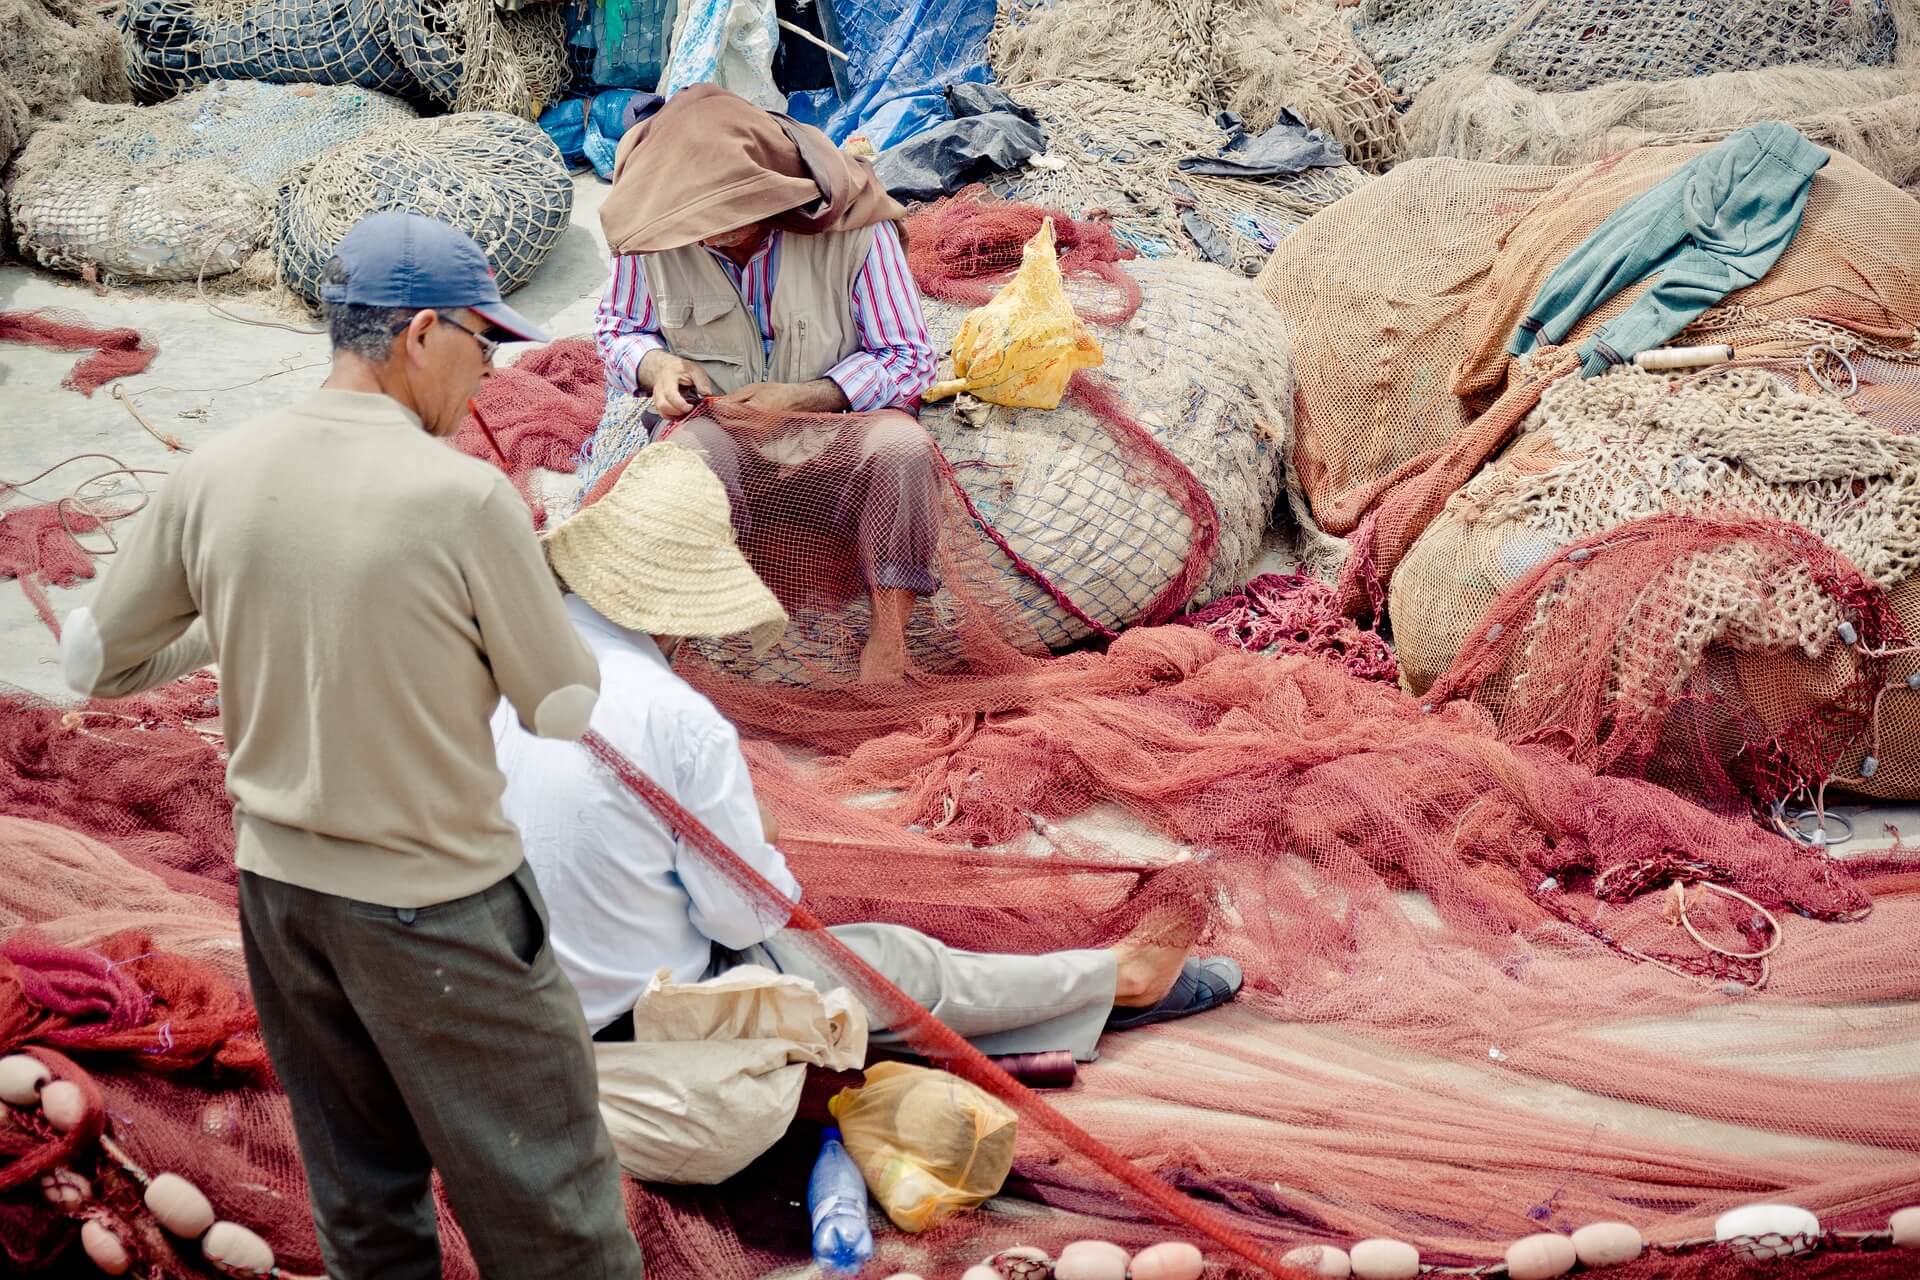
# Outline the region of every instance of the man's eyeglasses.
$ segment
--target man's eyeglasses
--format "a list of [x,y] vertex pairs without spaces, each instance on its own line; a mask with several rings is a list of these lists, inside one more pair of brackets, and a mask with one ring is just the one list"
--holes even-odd
[[[442,321],[475,339],[484,360],[490,364],[499,350],[500,343],[479,333],[456,320],[443,311],[435,310],[434,314]],[[394,327],[393,332],[396,336],[407,328],[412,322],[412,316]]]

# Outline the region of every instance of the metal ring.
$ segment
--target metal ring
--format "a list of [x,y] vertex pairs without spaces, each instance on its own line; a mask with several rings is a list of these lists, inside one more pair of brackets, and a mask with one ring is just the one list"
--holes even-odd
[[[1855,832],[1852,820],[1843,813],[1827,811],[1819,829],[1827,834],[1826,844],[1830,846],[1843,843],[1853,838]],[[1782,814],[1792,837],[1804,843],[1811,843],[1814,832],[1804,825],[1808,819],[1818,817],[1816,810],[1809,808],[1795,812]],[[1835,836],[1829,829],[1836,823],[1841,832]]]
[[[1843,400],[1856,393],[1859,387],[1857,371],[1846,354],[1830,343],[1822,343],[1808,350],[1804,361],[1810,376],[1821,389]],[[1823,353],[1832,356],[1848,373],[1850,383],[1844,393],[1820,367],[1815,358]]]

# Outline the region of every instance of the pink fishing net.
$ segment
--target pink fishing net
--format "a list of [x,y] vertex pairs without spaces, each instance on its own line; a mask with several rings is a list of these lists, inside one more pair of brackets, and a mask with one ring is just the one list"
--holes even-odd
[[[1611,776],[1551,735],[1524,732],[1464,681],[1457,698],[1416,701],[1388,682],[1373,638],[1328,622],[1321,593],[1302,582],[1259,581],[1197,625],[1133,628],[1096,651],[1041,658],[1018,629],[989,530],[954,497],[941,497],[938,591],[915,606],[916,672],[897,684],[861,683],[843,642],[869,625],[826,560],[756,549],[784,598],[843,602],[796,626],[786,667],[766,668],[721,645],[683,659],[683,669],[734,721],[805,896],[794,935],[922,1056],[987,1088],[1020,1114],[1020,1144],[1005,1211],[969,1213],[922,1237],[883,1231],[873,1272],[948,1277],[1000,1248],[1106,1237],[1133,1248],[1175,1235],[1203,1246],[1214,1277],[1279,1274],[1285,1249],[1383,1235],[1415,1242],[1430,1265],[1486,1266],[1516,1237],[1607,1219],[1630,1221],[1659,1247],[1614,1275],[1695,1278],[1745,1274],[1736,1248],[1697,1243],[1729,1207],[1782,1199],[1818,1212],[1824,1231],[1780,1276],[1905,1276],[1911,1258],[1885,1249],[1886,1217],[1920,1186],[1920,1105],[1906,1048],[1920,1035],[1920,876],[1905,853],[1851,865],[1637,776]],[[0,807],[8,879],[0,887],[0,931],[26,929],[49,947],[95,952],[138,926],[154,946],[239,984],[219,744],[206,734],[214,688],[202,677],[162,696],[69,711],[16,696],[0,704]],[[861,920],[907,923],[963,948],[1021,951],[1108,944],[1134,928],[1160,928],[1241,962],[1248,987],[1227,1010],[1107,1039],[1072,1089],[1038,1096],[1007,1078],[836,943],[822,926]],[[164,1072],[119,1049],[72,1066],[97,1081],[110,1133],[142,1167],[188,1172],[230,1217],[267,1235],[290,1272],[316,1262],[284,1099],[190,1065]],[[718,1189],[628,1187],[628,1207],[653,1276],[748,1280],[806,1261],[802,1191],[814,1133],[804,1125],[754,1167]],[[677,828],[687,848],[762,897],[772,890],[604,743],[593,761]],[[85,1212],[111,1213],[157,1275],[196,1275],[198,1263],[145,1236],[120,1174],[72,1147],[99,1192]],[[173,987],[140,969],[130,996],[90,962],[70,961],[64,981],[156,1044],[150,1011]],[[58,1209],[30,1196],[0,1196],[0,1243],[36,1264],[72,1248]],[[0,986],[0,1029],[29,1040],[42,1015],[22,985]],[[1601,579],[1645,571],[1626,557],[1595,563],[1589,626],[1609,625]],[[749,439],[770,439],[800,425],[733,412],[713,420]],[[1876,597],[1837,572],[1814,586],[1865,617]],[[37,1131],[0,1159],[31,1160],[56,1139]],[[819,511],[774,509],[754,517],[803,528]],[[1623,729],[1660,710],[1652,700],[1610,712]],[[448,1218],[449,1275],[473,1274]]]

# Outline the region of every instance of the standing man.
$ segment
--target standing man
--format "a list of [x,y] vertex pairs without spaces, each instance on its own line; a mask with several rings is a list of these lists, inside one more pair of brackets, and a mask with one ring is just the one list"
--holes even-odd
[[429,1174],[437,1167],[482,1274],[492,1280],[639,1280],[643,1272],[596,1099],[593,1057],[577,999],[547,944],[547,912],[503,807],[488,718],[503,695],[533,734],[578,738],[597,700],[598,667],[571,627],[521,501],[503,474],[445,444],[489,370],[497,336],[542,340],[542,335],[501,301],[483,253],[467,236],[422,216],[389,211],[366,217],[342,241],[323,284],[334,363],[323,388],[266,421],[231,430],[185,460],[115,560],[91,609],[75,610],[62,638],[66,682],[83,695],[129,696],[209,657],[220,662],[245,956],[263,1035],[293,1113],[328,1274],[336,1280],[432,1280],[442,1275]]
[[[938,365],[896,224],[906,211],[885,192],[869,165],[840,153],[820,131],[767,111],[710,84],[684,89],[622,141],[614,186],[600,214],[615,263],[596,317],[595,336],[612,384],[651,397],[655,413],[678,424],[702,399],[716,398],[719,411],[670,428],[672,440],[699,451],[722,481],[751,557],[756,529],[778,542],[798,528],[815,543],[807,557],[845,558],[871,603],[871,627],[861,655],[859,678],[874,683],[894,682],[907,671],[905,629],[917,598],[934,593],[941,476],[936,446],[914,415]],[[795,592],[774,573],[775,591]]]

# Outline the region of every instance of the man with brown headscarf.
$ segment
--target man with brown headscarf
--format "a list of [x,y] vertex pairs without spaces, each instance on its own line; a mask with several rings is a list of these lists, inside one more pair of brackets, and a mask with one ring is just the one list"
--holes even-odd
[[939,454],[914,414],[937,365],[896,224],[905,210],[885,193],[868,164],[838,151],[824,134],[707,84],[685,89],[624,138],[601,219],[615,261],[596,319],[596,339],[612,384],[648,396],[674,442],[698,450],[725,485],[747,550],[784,543],[783,560],[792,561],[792,540],[818,541],[818,556],[791,574],[757,565],[786,603],[818,602],[837,578],[854,578],[872,606],[872,624],[859,662],[862,681],[895,681],[906,671],[905,630],[917,599],[937,590]]

